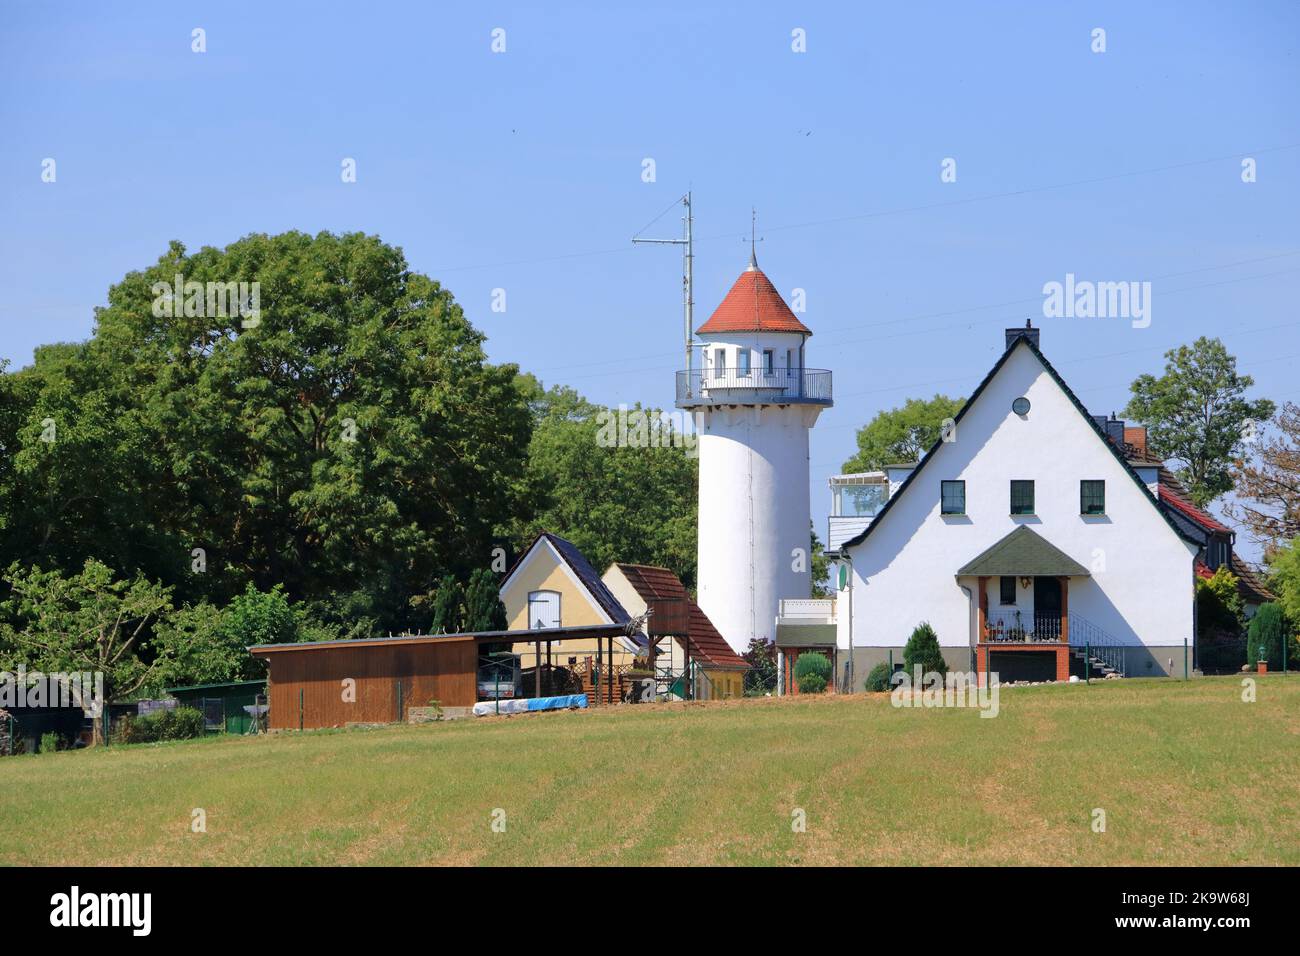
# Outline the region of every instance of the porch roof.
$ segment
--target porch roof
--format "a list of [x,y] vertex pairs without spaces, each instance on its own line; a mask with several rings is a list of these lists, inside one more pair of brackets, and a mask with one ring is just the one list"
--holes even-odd
[[1026,525],[1021,525],[969,562],[956,573],[960,576],[992,576],[1005,575],[1028,576],[1090,576],[1087,569]]

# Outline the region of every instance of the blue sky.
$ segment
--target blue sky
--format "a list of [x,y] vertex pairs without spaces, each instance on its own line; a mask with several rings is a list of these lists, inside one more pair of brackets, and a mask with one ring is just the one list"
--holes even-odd
[[[671,405],[680,349],[680,256],[673,247],[633,247],[628,239],[689,187],[696,194],[696,322],[703,322],[745,264],[751,205],[758,208],[761,264],[781,291],[807,290],[808,365],[835,371],[836,403],[812,433],[813,516],[824,533],[827,479],[853,451],[854,428],[911,395],[968,394],[1000,353],[1003,327],[1034,315],[1048,356],[1094,412],[1122,409],[1133,376],[1161,368],[1163,351],[1202,334],[1220,336],[1267,397],[1300,400],[1300,228],[1300,5],[1293,3],[636,4],[373,3],[182,4],[4,3],[0,8],[0,284],[0,356],[25,365],[38,343],[87,337],[110,284],[155,260],[174,237],[191,247],[226,244],[249,232],[365,230],[403,248],[413,268],[444,282],[487,336],[490,354],[603,401]],[[1042,286],[1070,272],[1082,279],[1152,281],[1152,325],[1142,330],[1121,319],[1041,319]],[[342,158],[357,159],[357,183],[340,182]],[[208,52],[191,53],[192,28],[206,29]],[[1242,158],[1256,158],[1257,182],[1241,182]],[[41,161],[57,160],[57,183],[41,182]],[[492,289],[506,289],[507,312],[490,311]],[[940,163],[955,158],[957,182],[940,182]],[[491,53],[491,30],[505,29],[506,53]],[[673,210],[649,234],[677,234]],[[807,53],[791,51],[793,29],[806,30]],[[657,181],[641,182],[645,157],[655,159]],[[1106,30],[1106,52],[1091,52],[1096,27]]]

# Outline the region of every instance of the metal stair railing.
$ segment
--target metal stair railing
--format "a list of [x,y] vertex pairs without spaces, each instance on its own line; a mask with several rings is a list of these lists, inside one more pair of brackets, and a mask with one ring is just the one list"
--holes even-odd
[[1129,646],[1087,619],[1071,612],[1068,616],[1069,626],[1069,643],[1073,652],[1083,656],[1085,667],[1098,669],[1105,673],[1118,673],[1122,677],[1127,676],[1127,650]]

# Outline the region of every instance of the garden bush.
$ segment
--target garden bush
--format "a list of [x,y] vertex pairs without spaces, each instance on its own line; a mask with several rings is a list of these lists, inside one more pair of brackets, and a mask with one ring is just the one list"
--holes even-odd
[[942,655],[936,633],[928,622],[921,622],[912,633],[904,649],[904,661],[907,672],[912,673],[916,665],[920,665],[923,674],[934,672],[947,676],[947,665]]
[[132,744],[174,740],[191,739],[203,736],[205,729],[204,715],[194,708],[178,707],[171,710],[161,710],[143,718],[125,717],[119,722],[114,733],[114,742]]
[[826,689],[831,677],[831,664],[825,655],[816,652],[800,654],[795,665],[795,677],[800,693],[821,693]]
[[[1270,669],[1282,670],[1282,642],[1289,637],[1287,623],[1280,604],[1273,602],[1262,604],[1249,622],[1247,641],[1247,662],[1252,668],[1261,660],[1267,660]],[[1295,663],[1289,652],[1287,664],[1290,668]]]
[[52,753],[61,748],[61,740],[58,733],[51,731],[42,734],[40,740],[39,753]]
[[891,674],[891,669],[888,662],[882,661],[872,668],[865,681],[865,689],[869,692],[883,692],[891,690],[890,682]]

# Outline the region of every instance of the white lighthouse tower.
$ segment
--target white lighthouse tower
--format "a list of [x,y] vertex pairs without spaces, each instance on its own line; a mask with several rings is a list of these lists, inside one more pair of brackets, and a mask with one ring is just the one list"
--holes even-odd
[[757,264],[751,249],[750,263],[709,319],[696,331],[701,340],[699,367],[677,373],[676,405],[693,413],[698,433],[699,467],[698,546],[698,604],[735,651],[744,653],[753,638],[773,639],[779,599],[810,596],[809,433],[822,409],[832,405],[831,372],[805,368],[805,346],[812,333],[795,315]]

